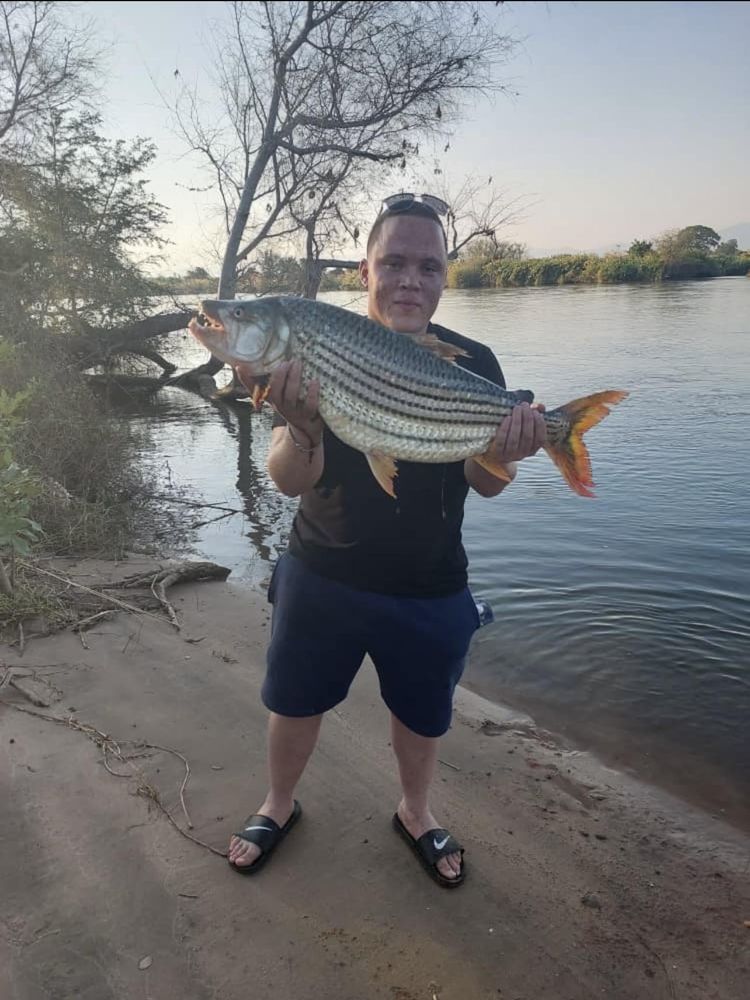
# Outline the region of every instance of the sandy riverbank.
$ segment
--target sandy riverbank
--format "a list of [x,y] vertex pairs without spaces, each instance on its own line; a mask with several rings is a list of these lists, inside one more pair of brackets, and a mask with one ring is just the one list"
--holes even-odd
[[[430,882],[388,824],[399,793],[374,671],[363,667],[349,700],[326,720],[319,747],[299,790],[304,820],[258,878],[240,879],[219,856],[181,836],[154,802],[136,792],[146,781],[181,827],[186,827],[179,794],[185,766],[176,755],[152,749],[126,766],[109,755],[109,774],[100,748],[80,729],[29,715],[37,712],[92,727],[121,744],[134,740],[171,748],[188,759],[191,773],[184,798],[197,839],[219,851],[264,793],[264,713],[258,697],[269,616],[263,594],[230,583],[178,587],[172,595],[184,629],[124,613],[87,634],[87,650],[71,632],[31,641],[21,659],[16,649],[0,648],[0,663],[34,670],[51,707],[35,709],[17,690],[3,688],[0,709],[0,835],[0,999],[39,1000],[43,997],[243,999],[261,995],[299,1000],[470,1000],[557,1000],[675,998],[682,1000],[746,1000],[750,966],[750,838],[693,807],[604,766],[587,754],[569,753],[536,732],[532,723],[462,691],[453,728],[444,741],[434,811],[466,844],[470,875],[464,888],[448,894]],[[102,572],[102,566],[66,563],[64,570],[90,586]],[[134,558],[118,568],[122,575],[138,571],[145,562]]]

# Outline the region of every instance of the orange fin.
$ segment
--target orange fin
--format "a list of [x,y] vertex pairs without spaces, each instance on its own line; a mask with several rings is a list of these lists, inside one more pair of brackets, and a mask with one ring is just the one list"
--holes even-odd
[[488,472],[496,478],[504,482],[511,482],[513,478],[506,465],[497,461],[491,457],[489,448],[488,451],[482,454],[473,456],[473,460]]
[[594,497],[590,457],[582,436],[610,413],[610,406],[617,404],[628,396],[629,392],[612,390],[597,393],[574,400],[555,410],[548,413],[548,417],[562,413],[570,423],[570,429],[565,439],[555,444],[546,444],[545,449],[571,488],[581,496]]
[[270,377],[267,375],[255,375],[252,370],[252,366],[245,364],[237,364],[234,368],[237,377],[242,385],[247,389],[250,394],[252,404],[255,410],[259,411],[268,394],[270,386]]
[[367,460],[374,477],[383,490],[390,496],[395,499],[394,480],[398,473],[396,462],[392,457],[383,455],[379,453],[370,453],[365,456]]
[[435,334],[425,333],[426,334],[413,335],[412,339],[421,346],[434,353],[438,356],[454,364],[457,357],[470,357],[469,353],[459,347],[440,340]]
[[268,395],[270,387],[270,383],[263,384],[257,383],[253,386],[252,395],[252,404],[256,412],[259,411]]

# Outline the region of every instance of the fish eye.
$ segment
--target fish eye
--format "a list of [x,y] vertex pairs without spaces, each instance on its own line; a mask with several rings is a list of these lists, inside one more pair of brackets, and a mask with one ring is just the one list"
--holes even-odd
[[240,319],[244,314],[243,307],[239,306],[234,308],[233,313],[234,317]]

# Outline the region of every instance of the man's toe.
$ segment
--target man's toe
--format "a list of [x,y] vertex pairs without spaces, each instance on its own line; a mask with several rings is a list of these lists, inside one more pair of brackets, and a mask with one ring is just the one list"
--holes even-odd
[[258,847],[235,836],[231,840],[228,855],[228,861],[241,867],[251,865],[260,853]]
[[454,867],[453,860],[457,855],[451,855],[439,860],[437,864],[438,869],[443,876],[451,879],[456,877],[461,867]]
[[241,867],[251,865],[260,853],[259,849],[254,845],[248,844],[235,855],[233,863]]

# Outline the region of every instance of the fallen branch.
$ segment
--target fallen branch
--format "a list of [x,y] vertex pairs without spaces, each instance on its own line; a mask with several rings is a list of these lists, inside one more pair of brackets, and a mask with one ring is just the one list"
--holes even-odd
[[225,519],[239,512],[228,512],[216,516],[207,520],[195,522],[190,526],[193,530]]
[[[166,613],[172,625],[179,631],[181,627],[177,618],[176,612],[173,607],[166,598],[166,591],[165,582],[159,580],[159,574],[157,574],[152,581],[150,589]],[[167,580],[171,579],[168,576]]]
[[163,621],[157,616],[147,611],[121,601],[111,596],[92,589],[44,569],[25,562],[22,565],[33,572],[41,574],[52,578],[93,595],[106,602],[109,602],[122,609],[133,613],[147,615],[157,621]]
[[456,771],[461,771],[460,767],[446,760],[438,759],[439,763],[443,764]]
[[173,503],[188,506],[199,509],[213,509],[233,513],[245,513],[242,509],[229,507],[224,505],[202,502],[193,501],[180,498],[172,497],[167,494],[150,493],[146,495],[151,499],[162,500]]
[[[59,587],[47,586],[54,600],[54,611],[47,615],[46,626],[37,632],[25,633],[22,626],[18,626],[16,637],[8,644],[20,646],[21,653],[28,640],[53,634],[70,627],[80,636],[82,645],[87,648],[82,632],[120,610],[162,622],[166,619],[178,632],[181,626],[174,608],[167,597],[167,589],[179,583],[213,580],[225,581],[231,569],[209,562],[176,562],[145,573],[138,573],[118,581],[101,581],[97,590],[33,563],[19,563],[25,570],[59,582]],[[116,595],[117,590],[136,590],[142,588],[143,593]],[[164,615],[152,612],[163,611]]]
[[105,610],[92,615],[86,618],[78,620],[73,626],[72,630],[79,633],[88,630],[100,621],[112,617],[116,612],[113,610]]
[[129,589],[141,587],[151,587],[158,582],[163,583],[165,589],[178,583],[214,580],[224,581],[232,571],[228,568],[209,562],[186,562],[163,568],[155,575],[151,572],[129,576],[118,582],[102,585],[107,589]]
[[183,762],[185,766],[185,775],[180,790],[180,800],[189,830],[193,828],[193,826],[184,801],[184,791],[190,776],[190,768],[187,759],[177,751],[170,748],[152,744],[145,744],[147,747],[164,751],[172,754],[180,758]]

